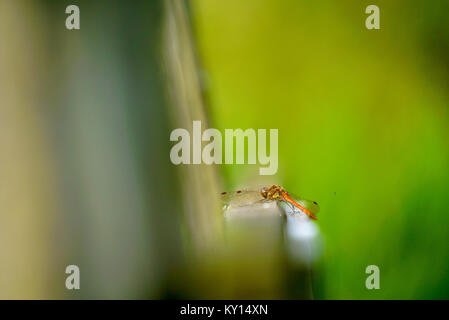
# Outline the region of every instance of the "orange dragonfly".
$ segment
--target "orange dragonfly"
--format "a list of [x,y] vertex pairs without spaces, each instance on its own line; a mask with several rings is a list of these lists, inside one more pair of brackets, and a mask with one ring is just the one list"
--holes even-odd
[[316,215],[319,211],[319,206],[317,202],[298,198],[294,196],[279,185],[272,185],[253,190],[239,190],[232,192],[221,192],[222,201],[227,205],[231,205],[237,207],[242,207],[254,205],[259,203],[275,201],[285,203],[293,209],[298,209],[314,220],[317,220]]

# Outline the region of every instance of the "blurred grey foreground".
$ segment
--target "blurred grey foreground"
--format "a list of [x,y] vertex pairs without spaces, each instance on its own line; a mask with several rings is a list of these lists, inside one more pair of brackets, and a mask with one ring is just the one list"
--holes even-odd
[[[308,224],[288,218],[286,225],[277,208],[229,212],[225,222],[218,201],[221,185],[216,168],[204,165],[175,167],[169,160],[169,134],[175,128],[191,129],[192,120],[200,120],[207,126],[195,54],[186,6],[182,1],[152,1],[138,2],[95,0],[77,2],[81,9],[81,31],[65,30],[65,3],[58,1],[16,1],[0,0],[0,34],[5,45],[0,46],[0,274],[0,297],[17,299],[78,298],[311,298],[309,240],[304,240]],[[81,272],[81,290],[71,291],[65,289],[65,267],[72,264],[79,265]]]

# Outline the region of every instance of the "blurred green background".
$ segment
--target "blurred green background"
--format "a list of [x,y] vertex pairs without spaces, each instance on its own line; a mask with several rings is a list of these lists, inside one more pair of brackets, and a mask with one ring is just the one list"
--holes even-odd
[[[222,247],[222,220],[216,208],[219,191],[230,190],[258,183],[282,185],[288,190],[321,203],[318,223],[324,240],[324,253],[314,270],[314,299],[449,299],[449,34],[449,1],[357,1],[237,0],[83,1],[54,1],[0,0],[0,215],[0,298],[297,298],[286,291],[281,257],[268,254],[254,271],[246,252],[233,256]],[[175,166],[169,161],[171,129],[191,126],[192,120],[200,120],[215,129],[279,129],[279,170],[275,177],[258,177],[259,165]],[[65,265],[80,265],[82,290],[75,292],[65,290]],[[65,30],[65,7],[71,3],[81,6],[81,31]],[[365,8],[371,4],[379,5],[381,30],[365,29]],[[365,267],[373,264],[380,267],[380,290],[365,289]],[[245,240],[237,239],[233,245],[239,247]]]
[[[194,0],[192,6],[200,57],[207,74],[207,94],[214,126],[221,128],[279,128],[279,165],[278,178],[287,189],[319,202],[321,207],[318,221],[326,240],[320,298],[345,299],[373,298],[394,299],[417,298],[449,298],[449,175],[448,141],[449,81],[449,21],[445,15],[449,8],[447,1],[262,1],[220,1]],[[379,265],[381,272],[381,290],[366,290],[364,269],[371,264]],[[380,7],[381,30],[365,29],[365,7],[374,3]],[[248,167],[235,165],[222,168],[229,186],[239,185]]]

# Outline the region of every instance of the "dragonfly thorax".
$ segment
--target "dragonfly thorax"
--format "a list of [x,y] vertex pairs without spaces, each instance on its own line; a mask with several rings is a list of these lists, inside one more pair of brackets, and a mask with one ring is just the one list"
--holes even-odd
[[276,185],[273,185],[269,187],[263,187],[261,190],[261,196],[268,200],[280,200],[284,199],[284,198],[283,194],[287,192],[280,186]]

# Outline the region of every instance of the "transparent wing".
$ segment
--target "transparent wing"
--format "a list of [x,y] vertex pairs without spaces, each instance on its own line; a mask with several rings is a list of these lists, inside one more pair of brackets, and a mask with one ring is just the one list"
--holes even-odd
[[237,190],[239,191],[227,192],[223,192],[221,195],[221,199],[224,204],[230,206],[238,207],[249,206],[261,202],[265,200],[262,196],[259,190]]
[[311,212],[315,215],[320,211],[320,208],[317,202],[315,201],[304,199],[294,194],[292,194],[288,192],[288,195],[296,202],[303,207]]

